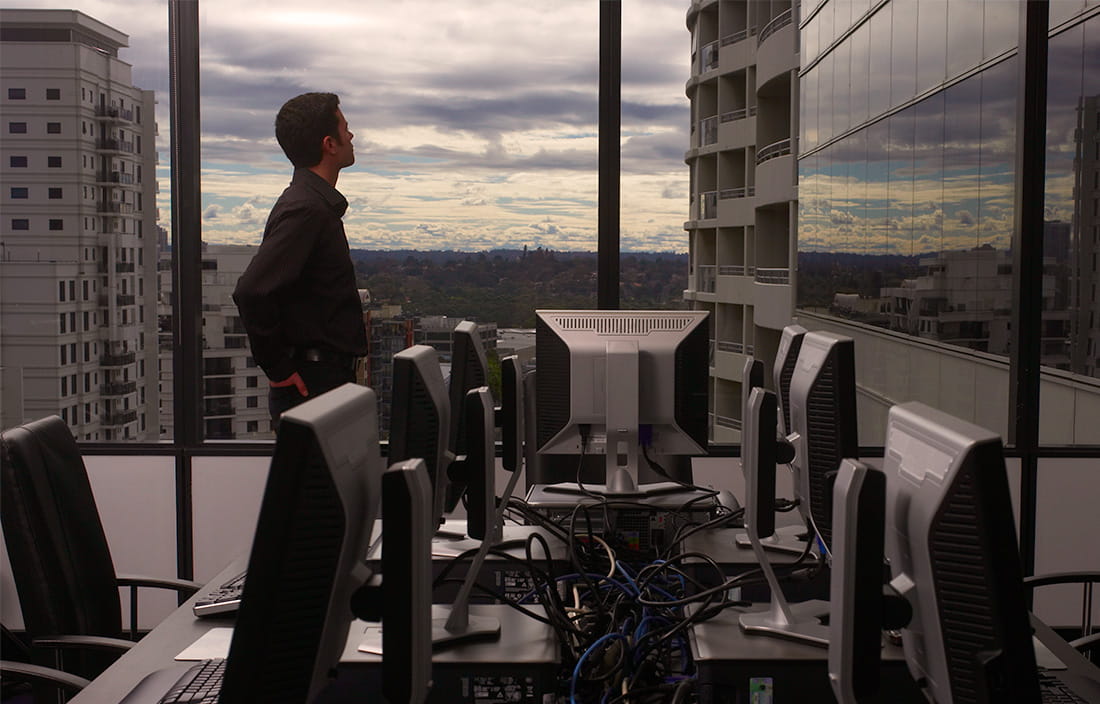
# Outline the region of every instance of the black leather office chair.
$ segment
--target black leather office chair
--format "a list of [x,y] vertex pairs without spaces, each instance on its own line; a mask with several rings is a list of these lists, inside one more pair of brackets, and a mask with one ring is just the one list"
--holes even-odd
[[[116,574],[82,457],[69,428],[58,416],[52,416],[5,431],[0,436],[0,518],[34,664],[59,668],[90,680],[136,641],[138,587],[168,588],[190,597],[201,585],[196,582]],[[131,640],[123,640],[119,587],[131,587]]]
[[1093,596],[1095,584],[1100,583],[1100,572],[1090,571],[1066,572],[1037,575],[1024,578],[1024,586],[1034,594],[1035,589],[1051,585],[1081,585],[1081,619],[1078,626],[1080,635],[1067,642],[1096,663],[1097,659],[1094,655],[1100,642],[1100,631],[1096,631],[1093,626]]

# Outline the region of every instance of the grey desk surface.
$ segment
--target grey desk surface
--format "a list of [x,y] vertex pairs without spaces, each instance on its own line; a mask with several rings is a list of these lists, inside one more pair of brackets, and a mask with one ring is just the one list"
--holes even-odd
[[117,704],[140,680],[153,671],[172,665],[176,655],[213,627],[224,626],[232,622],[224,619],[196,619],[191,608],[198,597],[211,591],[226,580],[243,570],[248,560],[243,556],[232,562],[216,576],[198,593],[173,612],[129,651],[71,700],[71,704]]

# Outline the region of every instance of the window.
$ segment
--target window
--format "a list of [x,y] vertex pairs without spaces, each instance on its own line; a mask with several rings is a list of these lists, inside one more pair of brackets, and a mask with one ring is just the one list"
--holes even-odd
[[9,133],[14,134],[27,134],[27,122],[9,122]]
[[68,377],[61,377],[60,382],[61,391],[60,396],[64,397],[68,395]]
[[246,408],[259,408],[258,400],[258,396],[248,396],[246,399]]
[[11,222],[11,229],[14,231],[24,231],[29,230],[29,220],[24,218],[20,218],[18,219],[13,219]]
[[8,88],[8,99],[13,100],[26,100],[26,89],[22,88]]
[[10,193],[10,197],[13,199],[27,199],[29,196],[29,189],[25,187],[12,187]]
[[46,100],[61,100],[60,90],[59,88],[46,88]]
[[67,347],[64,345],[60,345],[60,361],[61,365],[67,365]]
[[12,168],[26,168],[28,165],[28,157],[24,156],[10,156],[9,161],[9,166]]
[[59,281],[59,301],[64,303],[65,299],[65,281]]
[[46,130],[48,134],[61,134],[61,122],[47,122],[47,130]]
[[47,156],[47,164],[48,168],[62,168],[62,156]]
[[49,219],[49,230],[54,231],[59,231],[63,230],[63,219]]
[[66,332],[66,317],[64,313],[60,313],[59,316],[59,331],[62,335]]
[[52,187],[48,189],[48,199],[61,199],[63,196],[63,188],[58,188]]

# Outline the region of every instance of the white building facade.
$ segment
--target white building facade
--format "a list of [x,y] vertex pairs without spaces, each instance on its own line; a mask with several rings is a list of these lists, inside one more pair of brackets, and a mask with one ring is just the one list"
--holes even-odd
[[783,326],[790,323],[794,305],[792,263],[796,255],[798,94],[797,79],[799,66],[798,3],[787,0],[693,0],[687,13],[687,25],[692,37],[692,72],[685,91],[691,101],[692,139],[685,158],[691,173],[690,219],[684,224],[690,240],[690,276],[684,296],[693,308],[711,311],[712,350],[711,437],[715,442],[736,442],[741,438],[741,373],[747,356],[771,366]]
[[131,66],[118,58],[119,49],[128,46],[128,36],[76,10],[0,10],[0,205],[0,425],[7,427],[55,413],[65,419],[79,440],[155,440],[159,429],[157,385],[156,284],[157,184],[153,93],[131,85]]

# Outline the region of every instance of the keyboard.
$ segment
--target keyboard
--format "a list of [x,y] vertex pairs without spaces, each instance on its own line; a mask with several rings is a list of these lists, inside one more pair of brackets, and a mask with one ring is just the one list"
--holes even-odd
[[1040,671],[1039,676],[1039,681],[1042,704],[1089,704],[1089,701],[1075,693],[1065,682],[1047,673]]
[[196,601],[192,611],[196,617],[204,617],[227,614],[236,612],[239,606],[245,580],[246,572],[242,572],[225,582],[212,592]]
[[225,663],[225,659],[219,658],[199,662],[186,671],[160,700],[157,704],[217,704],[220,692]]

